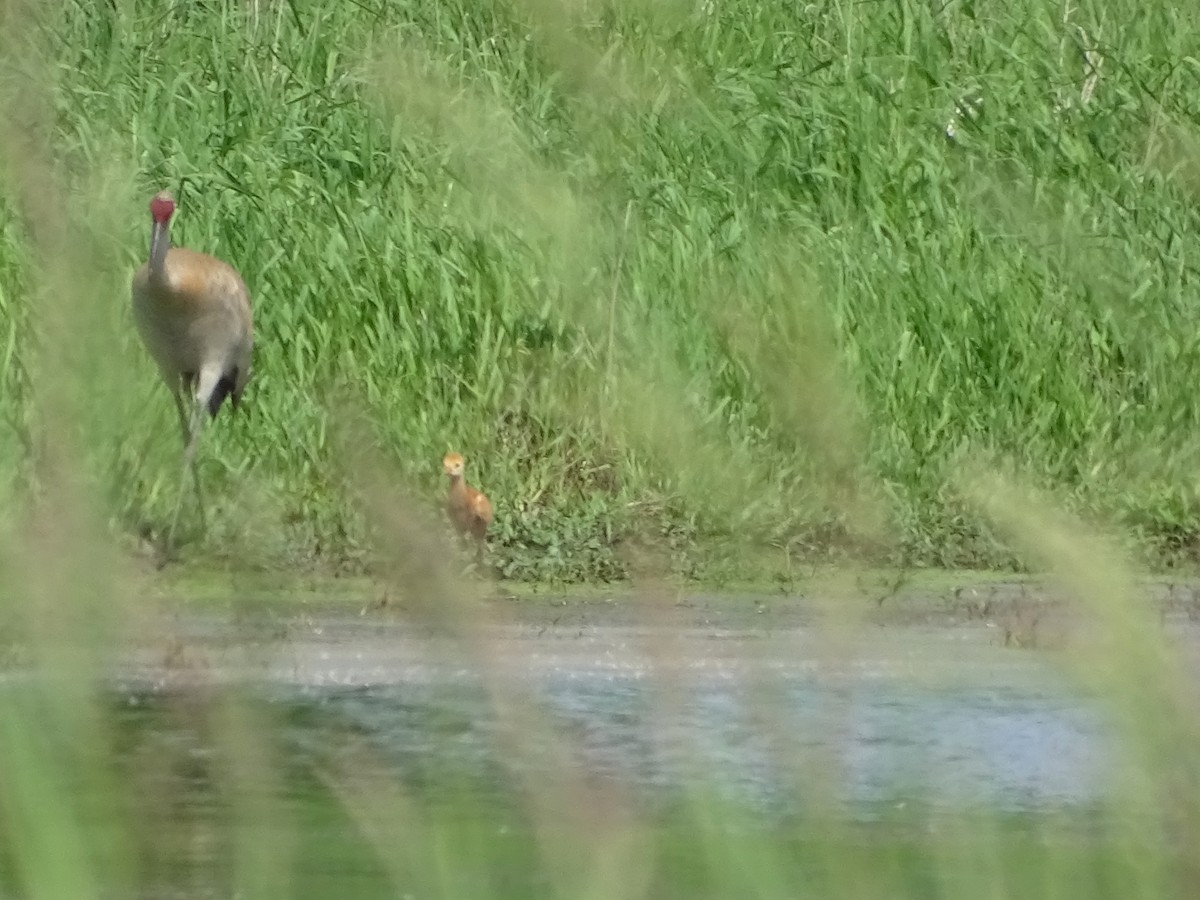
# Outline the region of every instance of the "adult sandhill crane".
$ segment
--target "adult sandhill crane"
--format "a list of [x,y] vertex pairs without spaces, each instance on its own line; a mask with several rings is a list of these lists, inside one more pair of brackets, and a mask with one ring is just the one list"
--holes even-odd
[[464,477],[465,460],[461,454],[452,451],[443,457],[443,470],[451,482],[446,503],[447,514],[460,536],[470,535],[476,542],[476,562],[481,564],[487,530],[493,518],[492,505],[484,493],[466,484]]
[[204,509],[195,457],[206,410],[214,418],[227,396],[235,409],[250,378],[253,330],[249,293],[241,277],[229,264],[204,253],[170,246],[169,223],[177,205],[169,191],[159,192],[149,202],[152,224],[149,259],[135,274],[132,285],[132,305],[136,326],[145,345],[174,397],[184,444],[179,494],[162,550],[161,565],[167,561],[179,516],[189,467],[192,473],[203,525]]

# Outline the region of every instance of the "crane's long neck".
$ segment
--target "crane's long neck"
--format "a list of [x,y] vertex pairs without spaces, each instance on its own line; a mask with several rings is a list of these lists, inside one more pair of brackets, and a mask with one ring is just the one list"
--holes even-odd
[[167,253],[170,247],[169,227],[167,223],[155,221],[152,226],[149,262],[149,270],[151,277],[157,279],[163,277]]

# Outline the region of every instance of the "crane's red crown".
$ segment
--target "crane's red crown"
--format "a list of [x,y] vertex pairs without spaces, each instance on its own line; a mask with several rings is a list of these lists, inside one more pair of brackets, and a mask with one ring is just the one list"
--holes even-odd
[[176,204],[172,195],[169,191],[164,190],[155,195],[150,202],[150,211],[155,222],[164,225],[168,223],[174,212]]

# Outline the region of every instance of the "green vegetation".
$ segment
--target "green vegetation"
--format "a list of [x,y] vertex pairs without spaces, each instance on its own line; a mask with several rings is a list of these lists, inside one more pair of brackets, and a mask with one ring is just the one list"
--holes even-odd
[[[1186,559],[1198,528],[1200,329],[1194,328],[1200,139],[1194,44],[1200,13],[1183,4],[883,4],[584,0],[25,2],[0,5],[0,621],[0,895],[45,899],[117,896],[710,897],[1194,897],[1200,832],[1200,735],[1189,671],[1130,575],[1148,559]],[[885,587],[895,563],[1045,570],[1076,606],[1052,657],[1112,722],[1117,763],[1098,807],[1009,821],[984,808],[925,816],[919,797],[881,822],[851,826],[826,803],[844,773],[779,741],[772,751],[793,776],[802,819],[774,822],[692,786],[668,809],[647,809],[579,764],[570,730],[505,678],[486,641],[510,609],[454,578],[440,521],[440,457],[451,447],[467,454],[469,478],[493,496],[495,563],[509,579],[599,581],[624,575],[628,613],[661,612],[665,575],[811,582],[828,662],[850,655],[867,573]],[[297,715],[326,721],[320,691],[302,711],[221,680],[221,666],[255,668],[318,608],[331,577],[339,581],[363,617],[395,615],[454,639],[508,742],[498,750],[534,774],[499,801],[426,747],[425,780],[396,778],[373,734],[334,720],[306,758],[289,743]],[[165,184],[179,197],[176,240],[234,262],[253,290],[259,344],[244,416],[219,418],[201,448],[211,529],[189,522],[191,570],[163,578],[129,562],[142,533],[159,531],[176,498],[178,441],[171,404],[131,326],[127,283],[147,249],[147,197]],[[141,648],[173,690],[132,696],[113,689],[112,672]],[[184,616],[202,608],[241,640],[233,649],[190,642]],[[769,738],[771,682],[743,700]],[[419,727],[454,731],[466,714],[447,707]]]
[[377,472],[410,516],[433,511],[442,493],[437,461],[455,447],[496,504],[495,562],[515,579],[617,578],[646,558],[685,576],[736,577],[749,548],[770,567],[831,553],[927,565],[1014,566],[1018,560],[971,497],[974,472],[1007,472],[1154,554],[1189,554],[1200,521],[1196,302],[1200,139],[1193,48],[1200,11],[1167,3],[952,5],[753,2],[549,3],[538,0],[155,3],[151,2],[8,4],[0,76],[5,131],[0,146],[0,500],[10,507],[75,450],[117,534],[160,528],[176,491],[178,441],[170,401],[130,327],[127,280],[147,251],[149,194],[166,184],[180,196],[176,241],[232,260],[252,287],[259,333],[246,417],[217,421],[202,452],[213,525],[185,553],[240,565],[360,568],[375,554],[372,516],[361,501],[363,467]]

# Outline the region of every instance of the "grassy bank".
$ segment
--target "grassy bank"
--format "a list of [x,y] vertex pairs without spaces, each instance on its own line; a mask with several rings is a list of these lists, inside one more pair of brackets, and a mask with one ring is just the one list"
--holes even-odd
[[457,448],[496,504],[495,560],[508,578],[608,579],[648,565],[703,577],[733,577],[751,547],[756,566],[836,553],[932,565],[1013,566],[1018,559],[975,499],[980,473],[999,471],[1127,537],[1140,552],[1188,555],[1200,520],[1196,491],[1200,334],[1196,321],[1200,132],[1189,41],[1198,15],[1169,5],[1012,3],[1000,13],[963,2],[933,12],[919,4],[664,3],[420,2],[162,4],[126,1],[5,6],[0,204],[0,500],[12,510],[65,462],[80,462],[97,518],[119,536],[160,528],[175,497],[177,439],[169,400],[130,326],[127,281],[147,252],[147,196],[166,184],[180,197],[176,241],[232,260],[254,294],[258,342],[247,416],[215,423],[202,454],[213,524],[186,552],[243,565],[361,567],[377,557],[392,525],[436,517],[441,453]]

